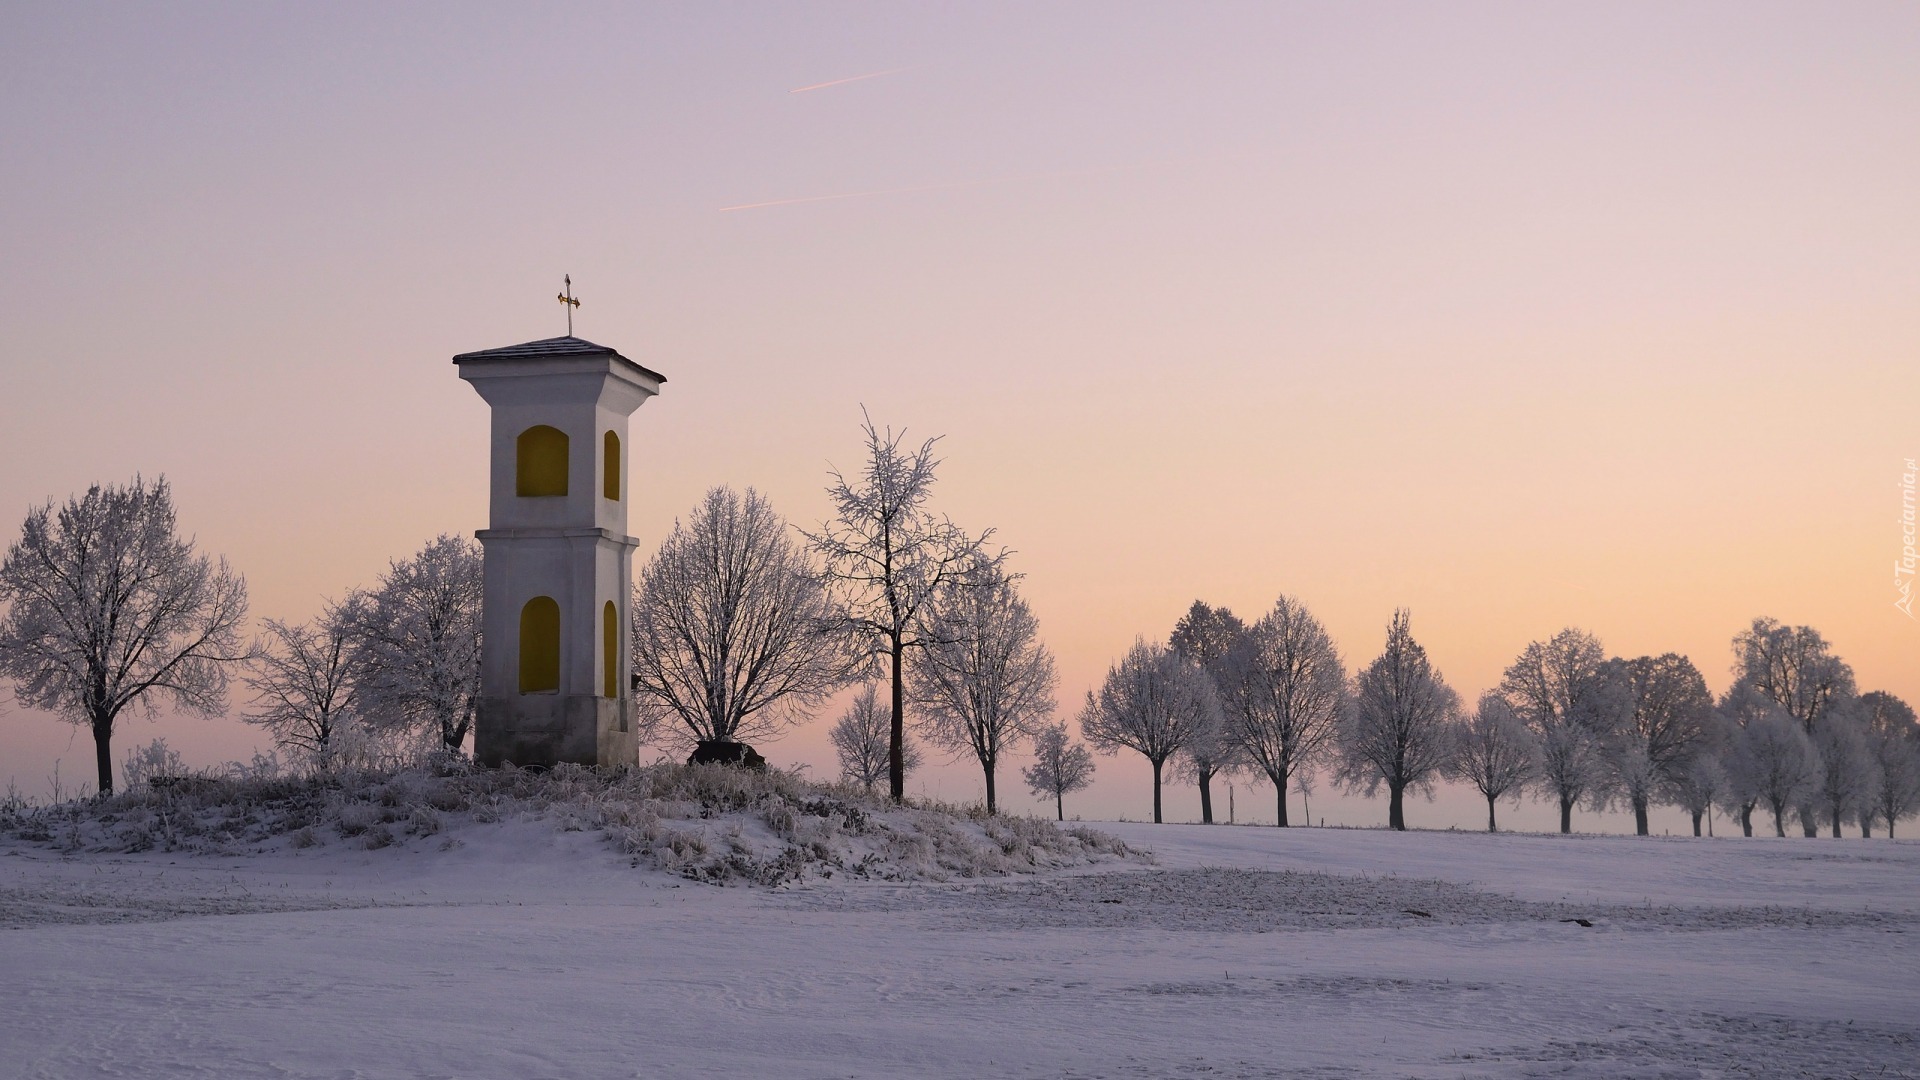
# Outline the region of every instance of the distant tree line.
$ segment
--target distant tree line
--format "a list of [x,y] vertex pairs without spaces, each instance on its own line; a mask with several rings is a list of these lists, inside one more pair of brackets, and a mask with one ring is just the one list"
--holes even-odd
[[1472,786],[1488,803],[1488,830],[1497,829],[1497,804],[1534,795],[1558,806],[1560,832],[1572,832],[1574,810],[1626,809],[1646,836],[1650,807],[1671,804],[1689,813],[1696,836],[1716,805],[1753,836],[1755,811],[1769,815],[1776,836],[1796,821],[1806,837],[1856,826],[1864,837],[1920,813],[1920,727],[1910,706],[1883,690],[1858,694],[1852,672],[1816,630],[1760,617],[1733,639],[1733,684],[1716,701],[1692,660],[1678,654],[1611,658],[1595,636],[1573,627],[1523,648],[1496,686],[1467,710],[1413,635],[1408,611],[1394,613],[1381,654],[1349,674],[1329,634],[1296,598],[1285,596],[1251,626],[1227,610],[1196,601],[1161,645],[1139,639],[1087,699],[1079,718],[1084,736],[1101,752],[1132,750],[1146,757],[1153,770],[1154,820],[1161,820],[1161,785],[1169,765],[1199,785],[1203,822],[1214,821],[1210,785],[1217,777],[1249,774],[1265,778],[1277,792],[1277,825],[1288,825],[1287,792],[1323,769],[1351,791],[1387,794],[1389,827],[1406,829],[1405,793],[1430,794],[1442,778]]

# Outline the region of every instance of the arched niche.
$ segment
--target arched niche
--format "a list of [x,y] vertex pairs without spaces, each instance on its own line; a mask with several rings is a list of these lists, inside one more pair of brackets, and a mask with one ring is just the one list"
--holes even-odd
[[524,605],[520,617],[519,658],[519,689],[522,694],[558,691],[560,682],[560,608],[552,597],[536,596]]
[[610,430],[603,435],[603,497],[608,500],[619,502],[621,495],[621,468],[620,439],[616,433]]
[[620,642],[618,606],[611,600],[604,604],[602,633],[603,697],[616,700],[619,696]]
[[543,497],[564,496],[568,494],[569,439],[566,434],[551,426],[537,425],[522,432],[516,440],[516,495],[523,497]]

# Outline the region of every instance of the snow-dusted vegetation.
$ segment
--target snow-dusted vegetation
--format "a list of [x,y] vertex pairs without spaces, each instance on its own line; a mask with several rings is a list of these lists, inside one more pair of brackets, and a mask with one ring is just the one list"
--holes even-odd
[[[896,805],[850,788],[812,783],[791,773],[669,763],[606,771],[564,765],[548,772],[479,769],[459,757],[440,756],[409,767],[291,775],[235,769],[230,776],[161,775],[104,798],[42,807],[13,803],[0,807],[0,831],[71,853],[179,852],[228,855],[334,846],[368,849],[459,846],[474,827],[516,819],[544,823],[558,831],[594,831],[631,861],[707,882],[780,885],[817,878],[936,880],[1022,873],[1137,857],[1126,845],[1087,828],[1061,830],[1040,819],[989,814],[982,809],[923,803]],[[137,775],[140,761],[166,752],[162,743],[129,760]]]

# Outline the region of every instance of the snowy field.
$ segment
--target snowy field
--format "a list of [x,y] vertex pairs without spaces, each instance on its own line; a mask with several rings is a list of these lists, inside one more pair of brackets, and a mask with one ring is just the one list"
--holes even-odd
[[1152,867],[1110,863],[1044,875],[946,883],[815,882],[788,889],[707,886],[632,865],[595,834],[511,821],[459,826],[449,843],[367,850],[340,844],[243,856],[65,855],[45,845],[0,842],[0,1074],[9,1077],[1536,1077],[1920,1077],[1920,844],[1879,840],[1679,840],[1115,824],[1101,827],[1157,855]]

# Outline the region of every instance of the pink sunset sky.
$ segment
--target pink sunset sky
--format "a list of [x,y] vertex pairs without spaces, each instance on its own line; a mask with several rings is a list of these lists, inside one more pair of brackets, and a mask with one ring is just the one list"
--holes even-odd
[[[22,5],[0,7],[0,521],[10,542],[31,506],[140,473],[172,479],[184,529],[247,575],[254,616],[301,620],[436,535],[486,523],[487,412],[449,357],[562,333],[561,274],[583,299],[575,331],[668,375],[666,390],[633,417],[631,529],[643,560],[710,484],[758,487],[795,524],[818,524],[829,465],[858,466],[860,408],[915,437],[945,435],[938,504],[964,526],[999,529],[1058,661],[1066,716],[1138,634],[1162,638],[1195,597],[1256,617],[1283,591],[1305,600],[1356,666],[1376,655],[1395,606],[1469,701],[1530,641],[1577,624],[1620,655],[1682,651],[1724,690],[1733,635],[1759,614],[1818,627],[1870,688],[1920,702],[1920,624],[1894,607],[1903,459],[1920,456],[1920,7],[1912,4],[1323,4],[569,5]],[[91,774],[86,733],[9,701],[0,703],[0,775],[31,796]],[[161,735],[198,765],[247,756],[265,740],[236,719],[127,721],[114,755]],[[1149,813],[1146,764],[1123,755],[1068,807],[1091,818]],[[827,775],[831,709],[766,752]],[[1454,790],[1408,806],[1413,826],[1478,825],[1485,808]],[[1386,805],[1322,788],[1310,813],[1331,823],[1383,823]],[[914,777],[908,789],[973,800],[981,781],[968,760]],[[1240,783],[1237,806],[1272,820],[1272,791]],[[1010,807],[1032,807],[1011,763],[1001,779]],[[1179,788],[1169,816],[1198,816],[1192,788]],[[1532,804],[1508,821],[1548,827],[1549,810]],[[1575,828],[1620,828],[1621,820],[1578,813]]]

